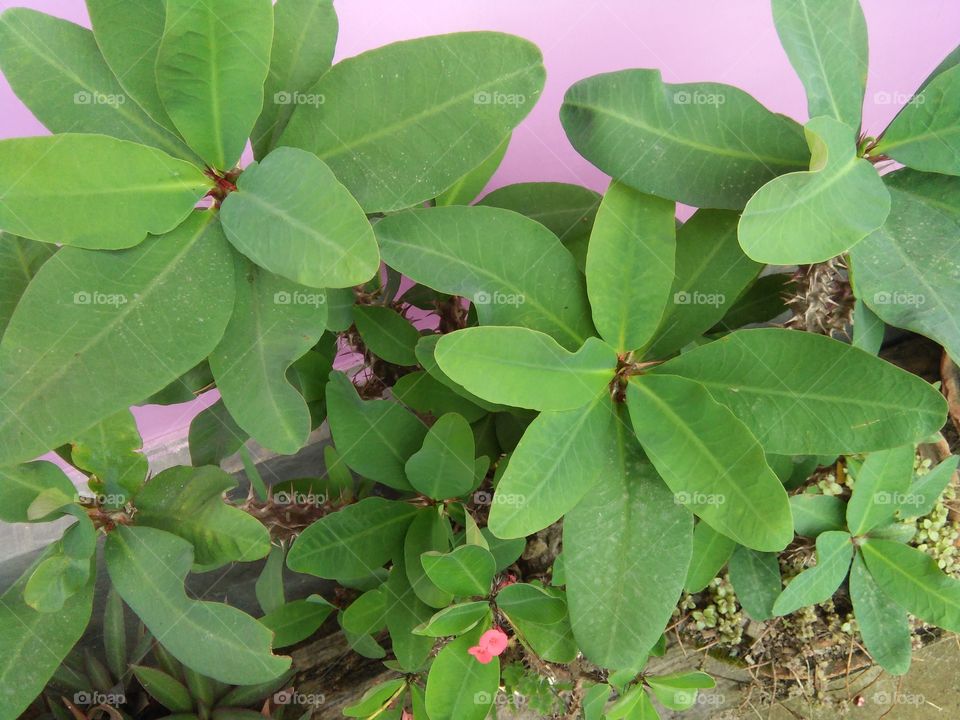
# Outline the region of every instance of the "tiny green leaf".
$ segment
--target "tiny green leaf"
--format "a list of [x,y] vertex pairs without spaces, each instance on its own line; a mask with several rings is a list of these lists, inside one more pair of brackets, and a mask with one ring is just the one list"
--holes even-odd
[[190,713],[194,708],[193,699],[188,689],[181,682],[162,671],[157,669],[140,665],[131,665],[130,669],[147,692],[166,709],[174,713]]
[[475,601],[450,606],[436,613],[427,621],[413,630],[414,634],[432,637],[438,637],[458,635],[468,631],[490,613],[489,604],[484,601]]
[[850,534],[842,531],[827,531],[817,536],[816,547],[817,564],[813,567],[805,570],[793,578],[774,603],[773,614],[778,616],[786,615],[804,607],[824,602],[831,597],[846,577],[854,550]]

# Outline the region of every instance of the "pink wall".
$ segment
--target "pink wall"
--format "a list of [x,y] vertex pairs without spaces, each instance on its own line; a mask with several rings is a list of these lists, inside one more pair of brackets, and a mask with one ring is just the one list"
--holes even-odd
[[[603,189],[606,178],[575,153],[566,140],[557,116],[566,87],[588,75],[630,67],[658,67],[668,82],[714,81],[737,85],[774,110],[805,120],[804,92],[777,40],[768,0],[461,0],[339,0],[336,4],[342,24],[337,58],[347,57],[388,42],[438,33],[485,29],[515,33],[536,42],[544,52],[549,77],[542,101],[517,132],[491,187],[517,182],[543,180],[572,182]],[[947,0],[862,0],[868,23],[870,40],[870,71],[864,115],[866,130],[879,133],[898,108],[885,99],[909,96],[921,81],[960,41],[960,1]],[[0,77],[0,138],[37,134],[45,132]],[[27,6],[88,25],[84,0],[0,0],[0,8]],[[185,425],[197,408],[141,411],[145,434],[155,438]]]

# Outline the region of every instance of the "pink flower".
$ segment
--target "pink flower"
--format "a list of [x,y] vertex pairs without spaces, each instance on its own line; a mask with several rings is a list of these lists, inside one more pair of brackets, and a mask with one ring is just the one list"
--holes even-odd
[[476,658],[480,663],[485,664],[489,663],[494,656],[498,656],[503,653],[507,646],[508,642],[508,637],[500,628],[493,628],[483,633],[480,638],[477,645],[469,648],[468,652]]

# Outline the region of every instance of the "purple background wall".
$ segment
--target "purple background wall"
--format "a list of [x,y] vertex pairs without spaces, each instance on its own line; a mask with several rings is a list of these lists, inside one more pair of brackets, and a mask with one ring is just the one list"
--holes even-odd
[[[531,115],[516,132],[503,164],[491,183],[491,188],[515,182],[552,180],[583,184],[601,191],[607,179],[572,150],[559,124],[558,111],[566,88],[579,79],[602,72],[632,67],[660,67],[667,82],[715,81],[740,86],[770,108],[803,121],[807,115],[803,90],[777,40],[768,0],[522,0],[340,0],[335,3],[341,20],[337,60],[397,40],[432,34],[468,30],[497,30],[521,35],[537,43],[544,53],[548,74],[545,93]],[[881,131],[921,81],[960,41],[960,2],[951,0],[862,0],[869,28],[870,70],[864,114],[864,128],[872,134]],[[195,413],[211,401],[207,397],[187,407],[151,408],[138,412],[147,445],[184,428]],[[0,138],[46,133],[0,77]],[[0,0],[0,10],[24,5],[89,26],[84,0]]]

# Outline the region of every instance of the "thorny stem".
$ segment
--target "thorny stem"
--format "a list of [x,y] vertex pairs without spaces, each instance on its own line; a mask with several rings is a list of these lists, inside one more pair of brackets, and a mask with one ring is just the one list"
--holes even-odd
[[213,198],[215,207],[219,208],[226,197],[232,192],[237,191],[236,181],[242,172],[239,168],[223,173],[207,165],[204,171],[205,175],[215,182],[216,186],[207,193],[207,196]]
[[649,368],[662,364],[664,360],[658,360],[642,362],[633,362],[634,352],[630,351],[618,357],[618,365],[613,379],[610,384],[611,397],[613,401],[623,403],[625,399],[627,383],[630,377],[641,375]]

